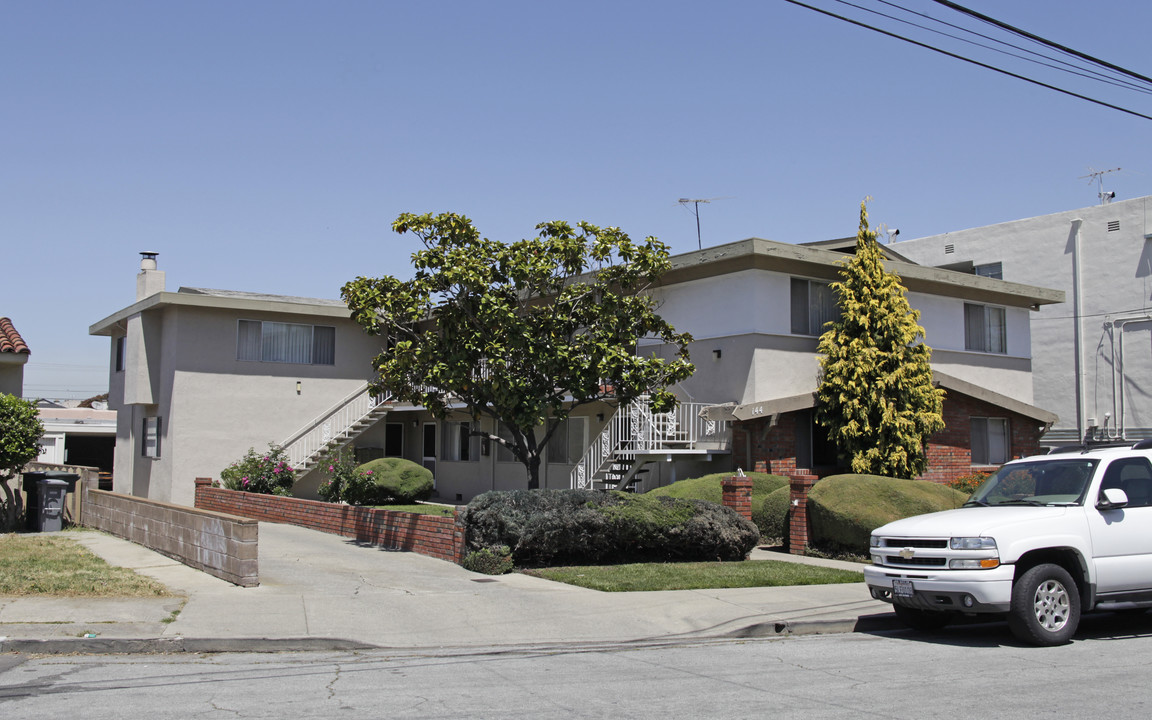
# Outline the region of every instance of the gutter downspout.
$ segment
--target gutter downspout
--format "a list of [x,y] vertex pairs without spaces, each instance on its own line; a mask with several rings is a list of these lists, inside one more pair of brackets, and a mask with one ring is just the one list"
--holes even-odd
[[1076,380],[1075,384],[1078,438],[1082,441],[1085,437],[1086,430],[1085,411],[1085,387],[1083,353],[1083,339],[1081,329],[1082,272],[1080,262],[1080,245],[1081,241],[1080,230],[1083,220],[1077,217],[1071,221],[1073,238],[1073,305],[1075,368]]

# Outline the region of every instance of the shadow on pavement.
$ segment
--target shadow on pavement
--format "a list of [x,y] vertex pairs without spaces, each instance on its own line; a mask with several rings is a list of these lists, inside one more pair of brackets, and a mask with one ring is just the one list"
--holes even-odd
[[[870,628],[864,624],[856,631],[867,634],[903,639],[908,641],[966,647],[1007,647],[1028,648],[1035,647],[1018,641],[1011,633],[1005,620],[993,620],[965,618],[940,630],[929,632],[916,631],[902,626],[897,622],[886,627]],[[1083,615],[1073,641],[1094,640],[1114,640],[1145,637],[1152,637],[1152,613],[1124,612],[1100,612]]]

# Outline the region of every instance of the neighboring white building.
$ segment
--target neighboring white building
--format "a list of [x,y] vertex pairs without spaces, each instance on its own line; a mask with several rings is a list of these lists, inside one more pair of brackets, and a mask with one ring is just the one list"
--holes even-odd
[[104,408],[63,407],[59,404],[40,402],[38,412],[45,431],[40,441],[42,449],[36,461],[48,464],[82,466],[97,468],[103,477],[110,478],[114,467],[114,458],[117,412]]
[[[1033,354],[1031,363],[1035,403],[1058,414],[1060,419],[1041,441],[1050,446],[1079,442],[1092,426],[1097,434],[1138,440],[1152,435],[1152,197],[1146,197],[900,242],[891,247],[917,263],[1063,290],[1068,301],[1042,308],[1031,319]],[[971,344],[976,326],[971,324],[965,348]],[[1008,328],[1009,343],[1014,330]]]
[[[372,399],[366,394],[371,362],[382,342],[364,333],[341,302],[188,288],[167,293],[153,254],[146,254],[138,278],[138,302],[90,326],[90,334],[110,336],[110,407],[118,411],[115,490],[190,505],[196,477],[214,477],[251,447],[284,446],[297,466],[313,468],[316,451],[332,440],[348,440],[361,460],[384,455],[408,458],[433,469],[438,499],[464,503],[485,490],[526,488],[525,470],[502,447],[471,434],[472,429],[500,433],[490,418],[475,427],[465,413],[439,422],[421,408]],[[654,416],[639,407],[617,410],[606,403],[580,407],[548,445],[541,468],[541,487],[595,486],[614,466],[616,474],[642,469],[637,488],[648,489],[681,478],[742,468],[789,474],[834,470],[810,419],[818,368],[815,351],[820,327],[833,310],[828,289],[855,241],[806,246],[751,239],[678,256],[652,292],[662,304],[659,312],[679,330],[691,333],[695,376],[673,389],[682,403],[675,416]],[[937,480],[1035,451],[1037,435],[1056,418],[1032,403],[1029,315],[1035,307],[1063,301],[1061,292],[911,264],[888,251],[889,267],[901,275],[913,306],[920,309],[938,381],[949,393],[945,408],[950,428],[929,443]],[[987,307],[1003,329],[1001,345],[984,352],[965,350],[963,331],[967,306]],[[298,495],[314,493],[321,475],[311,469],[297,484]],[[666,353],[668,349],[639,340],[638,353]]]

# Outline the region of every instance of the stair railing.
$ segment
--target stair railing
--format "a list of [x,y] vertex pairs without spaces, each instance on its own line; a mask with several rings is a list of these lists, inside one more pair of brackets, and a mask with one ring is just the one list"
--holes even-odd
[[281,445],[288,457],[290,465],[297,470],[303,470],[310,459],[316,455],[334,439],[339,437],[367,417],[379,406],[387,401],[389,397],[378,397],[370,394],[369,383],[365,383],[288,437]]

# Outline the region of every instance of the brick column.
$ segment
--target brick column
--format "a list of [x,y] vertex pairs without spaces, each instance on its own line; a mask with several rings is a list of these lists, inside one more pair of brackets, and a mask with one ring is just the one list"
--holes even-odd
[[752,516],[752,509],[751,500],[752,482],[750,478],[742,476],[733,476],[722,481],[723,504],[727,507],[731,508],[751,522]]
[[203,491],[212,487],[212,478],[194,478],[195,487],[193,507],[203,508],[201,496]]
[[808,546],[811,526],[807,511],[808,492],[818,479],[815,475],[798,475],[790,477],[790,507],[788,515],[788,537],[789,553],[794,554],[804,554]]

